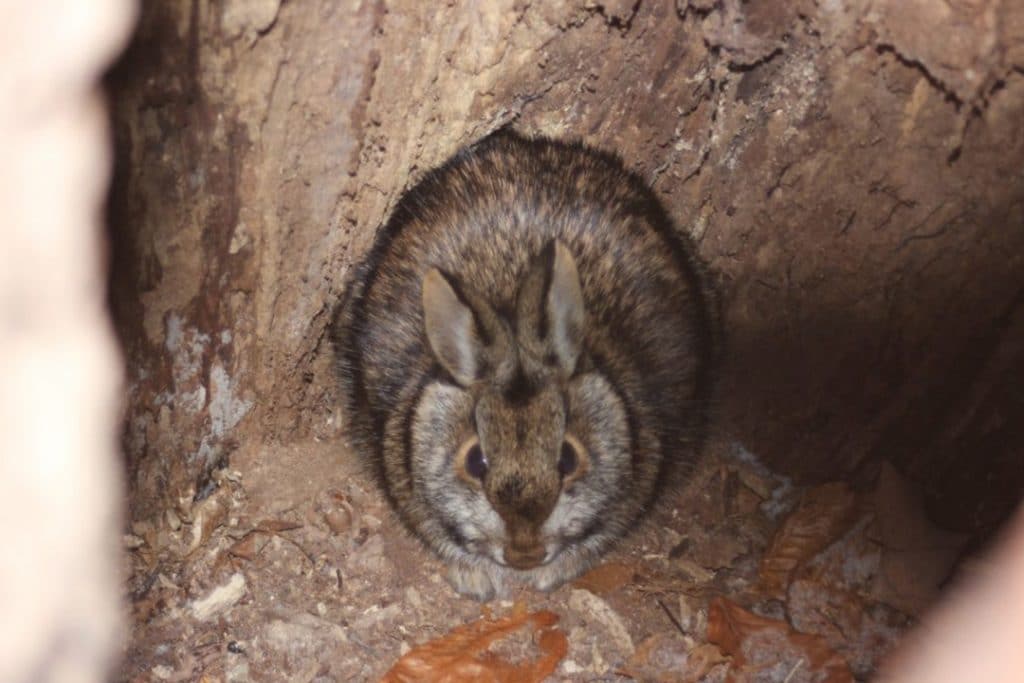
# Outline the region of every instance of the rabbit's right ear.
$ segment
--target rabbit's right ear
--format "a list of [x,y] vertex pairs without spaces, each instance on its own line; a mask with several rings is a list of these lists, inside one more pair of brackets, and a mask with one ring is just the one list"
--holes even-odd
[[446,277],[436,268],[431,268],[423,279],[422,300],[426,332],[429,343],[437,360],[452,376],[459,385],[467,386],[480,378],[483,362],[484,343],[481,339],[473,311],[460,297]]

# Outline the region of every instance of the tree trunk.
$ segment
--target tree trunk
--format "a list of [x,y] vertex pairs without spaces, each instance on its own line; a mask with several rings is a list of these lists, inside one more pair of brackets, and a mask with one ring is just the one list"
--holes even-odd
[[116,101],[117,175],[112,199],[113,303],[129,360],[129,409],[125,432],[134,515],[202,495],[205,478],[240,443],[338,437],[340,428],[326,330],[346,272],[367,248],[403,189],[459,148],[507,122],[530,133],[577,138],[618,153],[658,191],[680,228],[695,237],[718,285],[727,345],[716,427],[776,466],[808,479],[860,476],[885,458],[927,485],[950,526],[982,527],[1004,516],[1020,496],[1024,352],[1024,4],[1010,0],[702,0],[521,3],[311,2],[146,2],[136,41],[109,80]]

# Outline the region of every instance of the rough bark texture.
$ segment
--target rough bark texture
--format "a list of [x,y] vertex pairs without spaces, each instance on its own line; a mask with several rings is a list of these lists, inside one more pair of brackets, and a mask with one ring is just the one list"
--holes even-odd
[[576,138],[617,151],[658,190],[681,228],[693,234],[718,281],[729,348],[719,404],[719,427],[771,463],[810,478],[849,476],[885,457],[927,484],[949,525],[981,526],[1005,514],[1020,494],[1023,397],[1016,379],[1024,368],[1024,4],[1013,0],[704,0],[523,3],[180,1],[146,3],[136,42],[110,79],[116,102],[118,173],[112,204],[115,308],[129,359],[130,387],[126,440],[135,516],[202,494],[205,473],[229,456],[234,441],[336,437],[340,431],[325,330],[347,269],[366,249],[399,194],[423,171],[499,125],[514,121],[520,130]]
[[128,37],[133,7],[123,0],[112,0],[72,6],[53,0],[32,3],[4,3],[0,8],[0,351],[0,611],[0,680],[12,682],[85,683],[108,680],[117,648],[120,584],[118,547],[122,492],[118,456],[120,358],[104,302],[101,208],[112,162],[98,79]]

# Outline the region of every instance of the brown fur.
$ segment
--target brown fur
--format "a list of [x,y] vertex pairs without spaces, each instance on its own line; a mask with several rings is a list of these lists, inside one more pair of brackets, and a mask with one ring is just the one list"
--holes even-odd
[[[429,173],[402,198],[369,254],[350,279],[333,328],[349,432],[359,453],[374,465],[384,489],[405,523],[452,566],[452,581],[460,591],[485,599],[519,580],[550,590],[587,568],[612,541],[631,528],[669,475],[685,476],[696,460],[704,427],[713,356],[712,319],[701,272],[688,242],[676,232],[653,194],[614,157],[579,145],[523,137],[501,130]],[[465,474],[466,439],[478,439],[490,466],[482,482]],[[583,449],[579,469],[563,479],[556,464],[564,441]]]

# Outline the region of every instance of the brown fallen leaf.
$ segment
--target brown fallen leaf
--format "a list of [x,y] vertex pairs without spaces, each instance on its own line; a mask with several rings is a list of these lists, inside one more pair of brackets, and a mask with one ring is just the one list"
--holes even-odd
[[715,666],[727,660],[716,646],[708,644],[692,645],[692,641],[688,642],[677,633],[658,633],[644,640],[637,648],[625,666],[618,673],[636,680],[660,683],[697,683]]
[[232,556],[251,561],[255,558],[267,543],[267,538],[261,533],[257,531],[251,531],[245,536],[230,547],[228,551]]
[[256,530],[272,533],[279,533],[285,531],[293,530],[304,526],[300,523],[291,522],[284,520],[267,519],[259,522],[255,527]]
[[754,515],[759,509],[766,499],[758,494],[759,493],[743,483],[737,490],[732,504],[734,515],[745,518],[747,516]]
[[883,604],[866,600],[860,595],[834,583],[827,583],[807,578],[798,578],[790,583],[786,607],[787,618],[794,628],[803,633],[822,636],[830,647],[846,659],[853,673],[866,680],[875,670],[884,657],[895,645],[910,625],[910,620],[893,608]]
[[859,596],[833,584],[826,584],[810,579],[796,579],[790,584],[787,596],[786,609],[787,618],[793,626],[802,632],[822,636],[832,647],[837,649],[861,629],[865,616],[867,606]]
[[930,522],[926,515],[921,492],[888,463],[884,463],[876,488],[871,499],[876,517],[869,532],[871,536],[882,548],[880,571],[870,591],[873,598],[916,617],[935,600],[943,580],[947,579],[968,536],[943,531]]
[[858,508],[857,497],[845,483],[834,482],[812,488],[805,492],[797,508],[791,512],[775,534],[761,561],[759,573],[762,589],[771,594],[782,596],[796,569],[826,548],[849,530],[857,518]]
[[779,484],[768,476],[757,473],[748,466],[746,467],[739,467],[736,471],[740,481],[747,489],[751,491],[761,500],[767,500],[771,498],[775,489]]
[[608,595],[634,580],[635,570],[633,566],[623,563],[611,562],[595,568],[584,574],[573,582],[574,587],[584,589],[600,596]]
[[[444,636],[414,648],[400,659],[383,678],[381,683],[408,683],[423,681],[442,683],[466,683],[478,681],[485,683],[539,683],[554,671],[568,650],[567,636],[555,627],[559,616],[549,611],[527,612],[519,608],[507,616],[495,619],[484,617],[472,623],[454,629]],[[487,650],[492,643],[524,627],[529,625],[536,633],[540,656],[531,661],[512,663]]]
[[[785,622],[767,618],[754,614],[721,597],[712,600],[709,605],[708,628],[708,641],[720,648],[722,652],[733,657],[728,681],[748,681],[756,674],[770,670],[789,673],[791,681],[813,680],[822,683],[853,683],[854,679],[845,660],[830,648],[823,637],[796,632]],[[791,676],[799,670],[800,676]]]
[[190,555],[209,540],[215,530],[226,522],[230,504],[226,490],[218,488],[218,490],[198,504],[193,509],[193,519],[189,544],[186,550],[186,555]]

